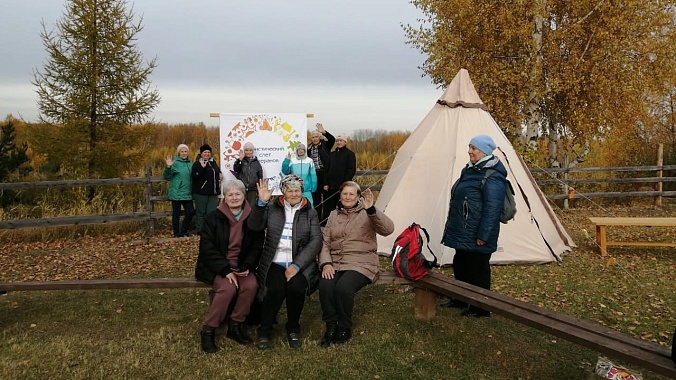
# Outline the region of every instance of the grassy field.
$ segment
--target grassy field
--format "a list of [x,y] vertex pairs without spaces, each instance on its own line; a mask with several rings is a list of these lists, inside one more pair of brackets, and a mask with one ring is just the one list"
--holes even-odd
[[[219,334],[217,342],[223,350],[210,356],[199,350],[198,333],[207,309],[208,289],[44,292],[18,292],[0,296],[0,378],[9,379],[461,379],[587,379],[599,354],[496,315],[487,319],[462,318],[458,310],[438,309],[436,318],[427,324],[413,320],[413,293],[408,286],[371,286],[358,294],[355,316],[355,337],[346,345],[322,350],[317,343],[323,331],[317,293],[308,300],[302,319],[303,347],[298,351],[290,350],[281,332],[275,336],[273,349],[262,353],[254,347],[242,347]],[[610,258],[601,258],[592,238],[589,216],[676,216],[676,206],[670,204],[659,210],[641,205],[627,208],[558,210],[559,216],[579,247],[557,264],[533,266],[502,266],[493,268],[493,288],[500,293],[613,328],[627,334],[667,346],[676,323],[676,254],[671,248],[634,248],[610,247]],[[143,244],[140,235],[101,235],[28,244],[15,235],[0,235],[3,251],[0,266],[0,281],[177,276],[191,276],[198,243],[197,238],[161,239],[151,244]],[[663,228],[611,228],[609,238],[676,240],[676,230]],[[645,380],[662,378],[639,369]]]

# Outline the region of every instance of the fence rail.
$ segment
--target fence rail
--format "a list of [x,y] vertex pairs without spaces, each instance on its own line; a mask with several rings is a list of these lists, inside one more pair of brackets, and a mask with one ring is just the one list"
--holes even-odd
[[[153,185],[159,183],[167,183],[161,176],[153,176],[151,168],[147,166],[144,177],[72,180],[0,183],[0,192],[10,190],[46,189],[85,186],[130,185],[145,185],[145,211],[115,214],[74,216],[0,221],[0,230],[73,225],[101,224],[128,221],[146,221],[148,230],[146,235],[153,235],[155,219],[171,216],[171,211],[155,211],[155,203],[168,201],[167,196],[163,195],[155,195]],[[588,198],[641,197],[676,197],[676,191],[661,191],[591,192],[586,193],[569,190],[573,184],[605,183],[612,184],[634,184],[638,183],[655,184],[661,189],[663,183],[676,182],[676,177],[661,177],[663,171],[676,170],[676,165],[667,165],[663,166],[573,168],[556,168],[548,169],[536,168],[530,169],[533,174],[545,173],[555,176],[561,174],[582,173],[617,172],[657,172],[657,177],[627,178],[552,178],[535,180],[538,185],[559,185],[567,191],[565,193],[545,195],[549,200]],[[368,176],[384,176],[388,175],[388,170],[372,170],[370,171],[357,171],[357,177]],[[369,186],[372,190],[379,191],[382,186]]]

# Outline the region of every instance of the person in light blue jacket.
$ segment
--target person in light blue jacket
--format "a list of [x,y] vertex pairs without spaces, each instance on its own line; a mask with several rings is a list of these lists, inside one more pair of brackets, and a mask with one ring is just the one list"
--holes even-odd
[[[175,156],[168,155],[166,158],[166,167],[163,174],[163,178],[169,181],[169,187],[168,198],[172,203],[172,225],[174,237],[182,237],[187,236],[194,212],[192,191],[191,170],[193,164],[189,158],[189,150],[188,146],[184,144],[180,144],[177,148]],[[180,223],[181,207],[186,212],[182,224]]]
[[282,173],[286,175],[290,174],[294,174],[302,179],[304,188],[302,195],[307,198],[310,203],[310,206],[313,207],[313,198],[312,193],[316,191],[317,183],[317,177],[313,160],[307,156],[305,145],[301,143],[296,148],[296,157],[292,158],[289,153],[282,164]]

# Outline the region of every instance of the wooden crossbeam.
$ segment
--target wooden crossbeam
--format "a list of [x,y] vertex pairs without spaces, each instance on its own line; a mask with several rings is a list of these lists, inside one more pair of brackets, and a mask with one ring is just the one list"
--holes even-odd
[[[149,289],[172,288],[191,288],[210,287],[210,285],[205,284],[192,278],[138,278],[136,279],[105,279],[83,280],[68,280],[36,282],[0,282],[0,291],[42,291],[65,290],[128,289]],[[380,274],[376,284],[409,284],[411,282],[395,275],[394,273],[388,272],[384,272]]]

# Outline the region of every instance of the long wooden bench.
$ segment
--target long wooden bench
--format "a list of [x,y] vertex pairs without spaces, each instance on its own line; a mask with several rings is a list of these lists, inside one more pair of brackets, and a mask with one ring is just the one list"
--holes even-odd
[[676,217],[590,217],[591,222],[595,224],[596,236],[596,241],[600,248],[602,256],[607,256],[607,246],[629,246],[676,247],[676,242],[640,242],[634,241],[630,242],[624,241],[608,241],[606,235],[607,226],[633,226],[656,227],[676,227]]
[[[82,280],[69,280],[34,282],[0,282],[0,291],[41,291],[64,290],[129,289],[150,289],[173,288],[192,288],[211,287],[193,278],[133,278],[131,279],[104,279]],[[392,273],[385,272],[380,274],[376,284],[410,284],[411,282]]]

